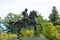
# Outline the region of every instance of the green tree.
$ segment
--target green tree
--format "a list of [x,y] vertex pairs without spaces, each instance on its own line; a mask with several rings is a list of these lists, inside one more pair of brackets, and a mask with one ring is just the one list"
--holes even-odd
[[10,13],[2,20],[7,23],[10,21],[16,21],[20,19],[21,19],[22,16],[19,14],[19,15],[11,13]]
[[58,24],[59,26],[60,24],[60,16],[57,22]]
[[59,24],[57,22],[59,18],[59,15],[57,10],[55,6],[53,6],[52,12],[49,17],[49,21],[53,23],[54,25]]
[[39,15],[37,19],[37,22],[43,23],[43,16]]
[[16,21],[21,19],[22,16],[19,14],[19,15],[11,13],[9,13],[2,21],[6,27],[8,32],[14,33],[13,32],[14,29],[15,31],[15,28],[13,24],[14,23],[8,24],[11,22],[16,22]]
[[47,38],[50,40],[55,40],[56,36],[56,30],[55,26],[52,26],[54,25],[50,22],[45,21],[43,24],[43,29],[42,34]]
[[1,27],[1,16],[0,18],[0,29]]
[[60,16],[59,18],[59,26],[60,24]]

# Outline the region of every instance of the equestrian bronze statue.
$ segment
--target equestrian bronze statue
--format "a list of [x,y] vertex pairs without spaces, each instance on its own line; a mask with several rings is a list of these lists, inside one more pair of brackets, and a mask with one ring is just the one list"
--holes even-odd
[[10,21],[8,24],[14,27],[13,33],[16,33],[19,38],[21,33],[20,32],[21,28],[25,28],[30,27],[28,28],[33,27],[34,29],[35,35],[40,36],[36,34],[38,33],[37,30],[36,26],[38,26],[39,25],[41,29],[39,30],[42,31],[42,27],[41,23],[40,23],[35,19],[39,16],[37,16],[37,12],[33,10],[31,11],[29,15],[28,14],[27,10],[28,11],[27,7],[22,13],[23,17],[21,20],[14,21]]

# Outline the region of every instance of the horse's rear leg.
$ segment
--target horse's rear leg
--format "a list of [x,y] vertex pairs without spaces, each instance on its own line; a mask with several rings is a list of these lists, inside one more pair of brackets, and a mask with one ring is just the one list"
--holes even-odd
[[23,36],[21,35],[20,30],[20,28],[18,31],[17,29],[17,33],[16,31],[18,38],[18,39]]

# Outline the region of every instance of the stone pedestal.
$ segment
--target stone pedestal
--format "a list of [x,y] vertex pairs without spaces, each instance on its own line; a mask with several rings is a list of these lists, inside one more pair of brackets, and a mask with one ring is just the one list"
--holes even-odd
[[15,38],[9,39],[12,40],[49,40],[46,38],[40,37],[36,38],[38,37],[34,38],[18,38],[20,39]]

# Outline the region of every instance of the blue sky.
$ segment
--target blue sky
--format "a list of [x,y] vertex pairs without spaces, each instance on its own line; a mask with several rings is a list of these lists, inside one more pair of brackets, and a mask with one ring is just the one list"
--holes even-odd
[[9,12],[11,12],[17,14],[21,13],[25,8],[28,8],[28,14],[32,9],[33,11],[33,9],[38,11],[44,18],[44,19],[48,19],[48,17],[51,12],[53,6],[56,6],[57,9],[60,14],[60,0],[0,0],[0,17],[4,18]]

